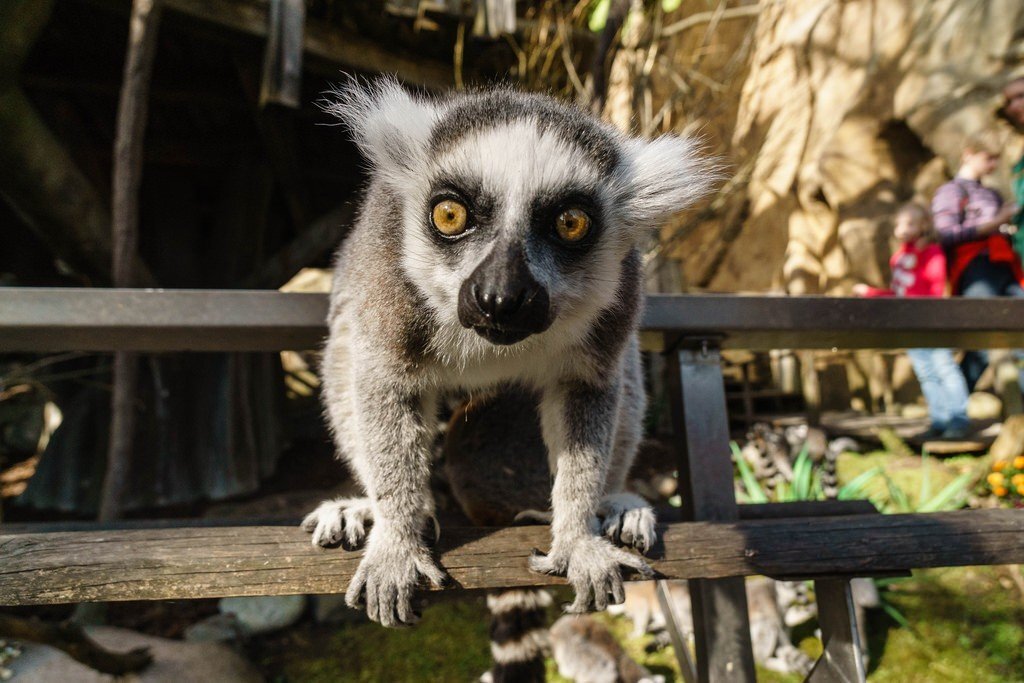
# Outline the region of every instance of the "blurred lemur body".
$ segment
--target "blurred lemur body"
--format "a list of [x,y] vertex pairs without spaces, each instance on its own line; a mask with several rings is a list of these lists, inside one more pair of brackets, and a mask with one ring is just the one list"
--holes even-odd
[[640,436],[644,402],[637,333],[642,301],[640,238],[704,191],[711,177],[694,158],[692,143],[671,136],[648,141],[626,137],[582,113],[544,96],[495,89],[435,99],[412,96],[391,80],[365,86],[352,82],[327,106],[349,128],[370,166],[370,182],[355,225],[338,252],[328,317],[329,333],[322,365],[325,409],[340,453],[366,492],[366,498],[326,501],[303,520],[316,545],[365,546],[365,553],[345,595],[349,605],[364,604],[370,618],[390,627],[415,622],[411,599],[421,577],[439,586],[446,578],[421,537],[435,510],[428,484],[438,399],[447,392],[477,393],[520,386],[533,395],[551,472],[551,549],[531,559],[532,570],[565,575],[577,594],[569,610],[579,612],[623,600],[621,566],[650,573],[642,559],[612,541],[646,551],[654,541],[654,517],[644,500],[621,491]]

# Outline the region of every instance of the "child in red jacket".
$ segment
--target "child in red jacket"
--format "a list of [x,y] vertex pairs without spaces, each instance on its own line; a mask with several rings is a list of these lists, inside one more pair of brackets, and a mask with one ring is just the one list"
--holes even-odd
[[[925,208],[915,203],[908,203],[897,212],[894,234],[901,244],[890,260],[892,277],[890,289],[881,289],[862,284],[855,285],[852,292],[859,296],[943,296],[946,289],[946,258],[942,249],[931,240],[929,215]],[[909,349],[908,354],[928,405],[931,424],[923,438],[961,439],[970,434],[970,426],[966,411],[968,392],[965,378],[950,349]]]

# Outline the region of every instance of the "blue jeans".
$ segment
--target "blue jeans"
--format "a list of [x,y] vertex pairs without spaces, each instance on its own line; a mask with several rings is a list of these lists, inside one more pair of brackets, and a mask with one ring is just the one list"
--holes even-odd
[[[1011,267],[1004,263],[991,263],[986,254],[982,254],[970,262],[962,275],[959,283],[960,295],[967,297],[1024,297],[1024,288],[1015,280]],[[961,367],[968,386],[972,390],[980,377],[988,365],[988,355],[986,351],[967,351],[961,363]],[[1024,390],[1024,373],[1020,373],[1019,380],[1022,392]],[[1018,351],[1015,355],[1020,358],[1022,353]]]
[[909,349],[907,352],[927,403],[932,428],[938,431],[968,427],[969,423],[966,410],[968,397],[967,384],[960,368],[955,361],[952,350],[943,348],[934,349]]

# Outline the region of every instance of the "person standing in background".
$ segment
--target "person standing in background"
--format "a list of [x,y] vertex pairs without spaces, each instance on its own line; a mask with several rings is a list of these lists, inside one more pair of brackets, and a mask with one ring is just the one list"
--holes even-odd
[[[876,297],[880,296],[941,297],[945,295],[947,266],[944,251],[934,243],[928,212],[923,206],[912,202],[902,206],[896,214],[894,234],[900,245],[890,259],[892,275],[890,289],[873,288],[865,284],[854,285],[853,292],[857,296]],[[971,433],[967,412],[968,390],[964,377],[954,358],[952,350],[947,348],[919,348],[906,351],[928,405],[930,428],[919,437],[926,439],[940,438],[954,440],[965,438]]]
[[[932,215],[938,239],[946,251],[953,294],[968,297],[996,297],[1003,296],[1024,297],[1024,270],[1020,259],[1011,242],[1012,228],[1010,224],[1019,208],[1012,202],[1005,202],[999,192],[983,185],[981,181],[995,170],[1001,153],[999,139],[991,132],[971,137],[964,146],[960,167],[955,177],[937,190],[932,201]],[[968,387],[972,389],[987,366],[989,357],[985,351],[967,351],[961,364]]]

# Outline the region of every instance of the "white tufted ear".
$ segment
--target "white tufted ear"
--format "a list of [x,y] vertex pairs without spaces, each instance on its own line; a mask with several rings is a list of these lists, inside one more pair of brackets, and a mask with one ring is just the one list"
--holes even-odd
[[382,77],[369,82],[362,82],[353,77],[345,83],[332,89],[321,105],[325,111],[339,118],[350,131],[355,142],[376,171],[392,176],[401,175],[422,167],[430,134],[438,116],[437,104],[423,97],[417,97],[405,90],[394,77]]
[[629,221],[639,227],[659,227],[672,215],[690,205],[710,191],[714,184],[721,179],[721,173],[715,164],[699,156],[697,142],[690,138],[667,135],[651,140],[631,138],[625,142],[625,154],[620,167],[627,202],[631,208]]

